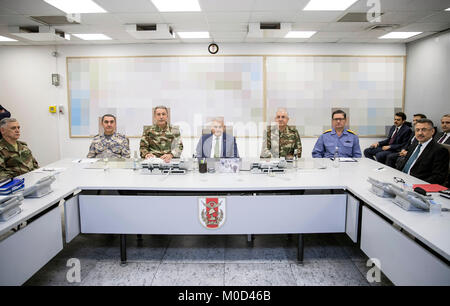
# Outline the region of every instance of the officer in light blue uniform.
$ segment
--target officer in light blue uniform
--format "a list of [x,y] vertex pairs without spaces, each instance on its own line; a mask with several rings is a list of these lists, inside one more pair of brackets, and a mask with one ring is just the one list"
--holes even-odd
[[339,157],[347,157],[360,158],[362,155],[359,143],[359,138],[352,130],[344,128],[346,124],[346,114],[342,110],[338,110],[332,113],[332,121],[333,128],[326,131],[320,136],[316,143],[312,152],[312,156],[315,158],[327,158],[334,157],[337,146]]

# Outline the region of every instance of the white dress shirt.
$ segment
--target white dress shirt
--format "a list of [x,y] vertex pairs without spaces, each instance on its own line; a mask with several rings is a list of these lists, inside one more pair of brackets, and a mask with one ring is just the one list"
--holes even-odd
[[[442,135],[441,136],[438,140],[437,138],[437,142],[442,143],[442,144],[446,142],[450,135],[450,132],[448,132]],[[439,140],[444,136],[445,136],[442,142],[439,142]]]
[[219,137],[217,137],[214,135],[211,136],[213,137],[212,142],[210,156],[210,158],[214,158],[214,152],[215,154],[214,148],[215,150],[216,141],[219,141],[219,157],[223,156],[222,155],[222,150],[223,138],[223,134]]
[[[420,151],[417,157],[412,164],[409,169],[408,174],[410,174],[411,169],[412,169],[416,162],[419,158],[422,153],[426,147],[432,140],[432,138],[430,138],[427,142],[423,143],[420,149]],[[416,151],[418,148],[418,144],[415,149]],[[413,153],[411,155],[415,153],[413,151]]]

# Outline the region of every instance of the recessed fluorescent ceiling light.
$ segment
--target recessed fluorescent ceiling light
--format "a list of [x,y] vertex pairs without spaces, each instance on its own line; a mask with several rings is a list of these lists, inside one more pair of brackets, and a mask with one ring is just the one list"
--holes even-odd
[[381,39],[406,39],[422,33],[423,32],[393,32],[389,33],[378,38]]
[[201,11],[201,9],[198,0],[152,0],[153,3],[160,12],[186,12]]
[[450,7],[445,10],[446,11],[450,11]]
[[177,32],[178,36],[181,38],[209,38],[209,32]]
[[69,14],[76,13],[107,13],[104,9],[91,0],[44,0],[44,1],[60,10],[65,12]]
[[358,0],[310,0],[309,2],[303,10],[324,11],[343,11],[350,7],[351,5],[357,1]]
[[17,40],[2,36],[0,36],[0,41],[4,42],[17,41]]
[[113,39],[103,34],[71,34],[81,39],[86,40],[110,40]]
[[317,32],[315,31],[291,31],[287,33],[284,38],[309,38]]

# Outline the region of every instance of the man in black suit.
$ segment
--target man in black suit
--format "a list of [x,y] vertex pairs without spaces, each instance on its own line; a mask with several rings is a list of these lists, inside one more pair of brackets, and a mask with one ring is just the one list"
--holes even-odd
[[405,173],[406,173],[432,184],[444,184],[448,174],[449,158],[449,152],[443,147],[435,142],[432,137],[434,132],[433,123],[430,119],[421,119],[416,123],[415,130],[415,136],[418,142],[416,145],[411,145],[408,149],[408,153],[404,161],[398,164],[398,169]]
[[403,146],[407,143],[410,138],[412,131],[405,123],[406,119],[406,115],[402,112],[397,112],[394,117],[394,124],[389,131],[388,138],[379,142],[373,144],[368,148],[364,150],[364,156],[368,158],[375,159],[381,163],[385,163],[388,155],[392,153],[399,152]]
[[401,148],[400,152],[397,152],[391,153],[387,156],[386,161],[386,165],[392,167],[392,168],[396,168],[396,164],[399,158],[405,158],[408,152],[408,147],[412,144],[417,144],[417,141],[415,137],[414,129],[416,124],[418,120],[427,118],[426,115],[422,114],[418,113],[420,114],[415,114],[413,115],[412,126],[412,132],[409,139],[405,145]]
[[450,114],[445,114],[441,119],[441,126],[442,132],[436,133],[435,137],[434,138],[435,141],[440,144],[446,144],[450,145]]

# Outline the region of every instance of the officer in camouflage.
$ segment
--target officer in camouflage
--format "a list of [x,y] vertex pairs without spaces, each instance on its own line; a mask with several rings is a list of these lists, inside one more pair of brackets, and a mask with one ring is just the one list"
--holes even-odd
[[358,136],[351,129],[345,129],[346,122],[346,113],[341,110],[335,110],[332,115],[332,124],[333,128],[326,131],[319,137],[312,151],[312,157],[317,158],[327,158],[334,157],[337,148],[338,157],[347,157],[360,158],[362,155],[360,148]]
[[107,114],[102,117],[102,124],[104,131],[103,135],[98,134],[94,137],[89,149],[88,158],[129,158],[130,156],[129,141],[127,137],[119,133],[116,133],[116,120],[115,115]]
[[38,168],[38,163],[32,155],[32,151],[28,148],[26,143],[18,140],[20,137],[20,126],[17,120],[13,118],[5,118],[0,121],[0,130],[3,136],[3,137],[0,141],[0,179],[10,178],[18,176]]
[[179,128],[169,125],[168,120],[168,109],[164,106],[157,106],[154,110],[154,117],[156,124],[144,128],[143,135],[140,142],[140,151],[141,157],[146,159],[154,157],[160,158],[166,162],[170,162],[172,158],[176,158],[180,157],[183,149],[180,132]]
[[289,118],[287,111],[284,109],[278,109],[275,118],[277,125],[272,125],[264,131],[263,138],[263,144],[260,156],[262,158],[275,158],[284,157],[287,159],[292,159],[295,153],[299,159],[302,153],[302,147],[300,135],[295,127],[287,125]]

